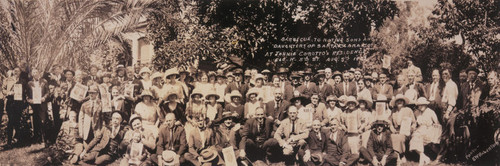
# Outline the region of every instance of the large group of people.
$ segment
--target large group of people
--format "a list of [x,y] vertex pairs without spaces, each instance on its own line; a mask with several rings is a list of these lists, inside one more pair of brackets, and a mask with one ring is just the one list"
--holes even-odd
[[[399,165],[405,162],[408,153],[417,153],[419,165],[441,162],[449,151],[455,131],[455,123],[462,110],[472,110],[490,100],[498,100],[500,96],[499,74],[492,70],[487,75],[472,67],[460,72],[460,80],[453,80],[451,69],[433,69],[430,81],[424,82],[424,76],[420,69],[409,62],[407,67],[397,77],[384,70],[378,72],[359,69],[336,71],[329,68],[313,71],[310,67],[299,71],[290,71],[282,66],[275,71],[237,68],[226,70],[204,71],[193,68],[171,68],[165,71],[153,71],[148,65],[116,66],[113,71],[107,71],[92,65],[88,73],[80,70],[63,69],[61,65],[55,65],[47,73],[34,69],[29,70],[25,63],[11,70],[2,82],[1,105],[8,117],[7,138],[7,147],[12,147],[13,142],[23,142],[20,130],[21,112],[32,109],[34,138],[46,146],[53,145],[60,147],[68,154],[67,161],[72,164],[86,163],[100,165],[108,164],[119,160],[120,165],[254,165],[283,162],[287,165],[352,165],[360,161],[374,165]],[[431,150],[438,157],[428,157]]]

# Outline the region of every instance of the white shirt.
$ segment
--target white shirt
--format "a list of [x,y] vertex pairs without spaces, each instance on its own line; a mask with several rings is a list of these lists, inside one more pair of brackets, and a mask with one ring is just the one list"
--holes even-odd
[[445,84],[445,88],[444,86],[443,93],[442,102],[445,103],[450,104],[448,105],[455,106],[456,104],[456,103],[458,96],[458,88],[455,82],[450,79]]
[[430,94],[429,101],[433,101],[435,100],[435,96],[437,89],[437,87],[438,83],[433,82],[431,85]]

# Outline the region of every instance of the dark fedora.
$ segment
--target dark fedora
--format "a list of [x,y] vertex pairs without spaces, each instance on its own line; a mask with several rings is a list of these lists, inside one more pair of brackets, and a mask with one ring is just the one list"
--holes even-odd
[[288,73],[288,69],[283,67],[280,67],[277,72],[279,74]]
[[475,66],[471,66],[467,68],[466,71],[468,73],[470,72],[468,71],[473,71],[477,73],[479,73],[479,72],[478,68],[474,67]]
[[319,70],[317,71],[318,73],[314,76],[317,78],[321,76],[325,76],[325,70]]
[[303,74],[306,75],[312,75],[313,73],[312,69],[311,68],[307,68],[305,69]]

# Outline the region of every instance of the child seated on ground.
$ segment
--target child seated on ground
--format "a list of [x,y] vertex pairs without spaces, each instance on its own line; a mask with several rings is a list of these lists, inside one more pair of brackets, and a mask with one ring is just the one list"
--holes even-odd
[[133,133],[132,142],[128,145],[127,149],[127,153],[124,156],[124,157],[120,163],[120,166],[136,165],[140,165],[147,157],[147,150],[144,145],[144,144],[141,143],[141,139],[142,135],[140,132],[135,132]]

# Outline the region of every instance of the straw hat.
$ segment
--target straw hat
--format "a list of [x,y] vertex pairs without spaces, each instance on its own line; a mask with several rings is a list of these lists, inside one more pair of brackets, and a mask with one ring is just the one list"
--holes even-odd
[[167,78],[172,75],[175,75],[177,79],[180,75],[177,69],[176,68],[172,68],[167,70],[166,69],[164,76],[165,74],[166,79]]
[[133,114],[133,116],[132,114],[129,121],[129,125],[132,126],[132,122],[137,119],[142,121],[142,120],[141,116],[137,114]]
[[163,78],[163,74],[159,72],[156,72],[151,75],[151,79],[159,78]]
[[283,67],[280,67],[277,72],[277,74],[279,74],[288,73],[288,69]]
[[331,101],[338,101],[338,98],[336,96],[332,95],[331,95],[327,97],[326,101],[327,103]]
[[319,70],[316,72],[318,72],[315,76],[316,78],[321,76],[325,76],[325,70]]
[[405,104],[408,104],[409,103],[409,99],[405,96],[402,94],[397,94],[390,102],[390,106],[393,107],[395,106],[395,102],[398,100],[404,100]]
[[359,104],[355,97],[353,96],[348,96],[345,101],[346,106],[347,104],[352,102],[356,104],[354,105],[358,105]]
[[270,74],[271,73],[270,70],[266,69],[265,69],[260,73],[265,74]]
[[204,162],[210,162],[214,160],[216,157],[217,159],[217,152],[212,149],[208,148],[203,150],[200,152],[201,160],[199,161]]
[[323,162],[323,158],[321,153],[312,153],[311,156],[311,161],[316,165],[321,165]]
[[342,73],[339,71],[334,71],[333,73],[333,77],[338,76],[342,77]]
[[196,95],[201,95],[199,96],[203,97],[203,94],[201,89],[199,88],[195,88],[190,96],[192,98]]
[[179,163],[178,158],[176,158],[177,154],[173,151],[169,150],[166,150],[162,152],[162,156],[163,164],[169,166],[173,166],[177,163]]
[[360,95],[357,97],[358,103],[362,101],[366,102],[367,106],[365,107],[370,108],[371,108],[373,103],[371,96],[361,95]]
[[237,97],[242,98],[242,97],[241,93],[237,90],[233,90],[229,95],[230,98]]
[[139,75],[142,75],[143,73],[147,73],[151,74],[151,70],[147,67],[144,67],[140,70]]
[[428,105],[430,103],[425,97],[421,97],[419,98],[418,98],[415,104],[418,105]]
[[217,100],[221,97],[214,91],[216,90],[211,90],[206,94],[205,99],[208,100],[209,100],[210,96],[215,96],[216,100]]
[[259,90],[256,88],[251,88],[251,90],[250,88],[246,94],[246,96],[248,99],[250,95],[253,94],[259,95]]
[[264,81],[264,75],[262,74],[258,74],[255,76],[255,80],[259,79],[263,79]]
[[153,97],[153,95],[151,91],[146,89],[145,90],[144,89],[140,95],[142,99],[144,96],[148,96]]

